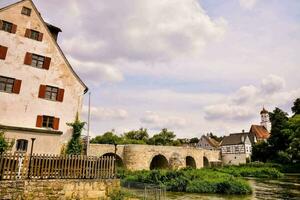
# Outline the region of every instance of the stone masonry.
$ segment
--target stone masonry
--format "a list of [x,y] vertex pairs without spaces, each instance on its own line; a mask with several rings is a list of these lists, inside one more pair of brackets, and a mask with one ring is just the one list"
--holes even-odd
[[[198,148],[190,147],[161,146],[143,145],[117,145],[117,155],[120,160],[122,160],[124,167],[130,170],[149,170],[151,164],[156,156],[160,156],[160,158],[164,158],[168,164],[169,168],[183,168],[187,166],[187,156],[194,160],[195,166],[196,168],[200,168],[204,167],[204,160],[207,160],[209,162],[220,162],[220,152],[213,150],[207,150]],[[110,155],[114,153],[114,145],[96,144],[91,144],[89,150],[88,155],[95,156],[102,156],[106,154],[110,154]]]

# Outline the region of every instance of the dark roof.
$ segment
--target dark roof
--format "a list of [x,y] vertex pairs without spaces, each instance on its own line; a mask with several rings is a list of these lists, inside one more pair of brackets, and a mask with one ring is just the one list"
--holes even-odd
[[250,129],[250,133],[254,135],[255,135],[258,140],[261,139],[268,139],[270,137],[270,133],[268,131],[264,126],[258,125],[252,125]]
[[53,30],[56,32],[62,32],[62,30],[58,27],[46,22],[45,23],[50,30],[50,31]]
[[265,114],[270,113],[263,107],[262,112],[261,110],[260,114]]
[[[233,133],[228,136],[225,136],[221,143],[221,146],[231,145],[235,145],[242,144],[245,142],[246,137],[248,137],[250,140],[249,133],[244,132],[246,133]],[[251,142],[252,144],[252,141]]]
[[211,146],[216,148],[220,146],[220,143],[214,139],[210,137],[203,135],[203,136]]

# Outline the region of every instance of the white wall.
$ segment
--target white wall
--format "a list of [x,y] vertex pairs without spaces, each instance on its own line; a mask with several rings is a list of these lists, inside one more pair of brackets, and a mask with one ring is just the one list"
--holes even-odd
[[[77,111],[81,111],[84,88],[71,72],[47,31],[40,21],[33,9],[30,17],[21,14],[21,10],[24,5],[32,9],[30,1],[25,1],[16,6],[4,11],[0,12],[0,19],[8,21],[17,24],[17,34],[11,34],[0,30],[0,45],[8,46],[8,52],[5,60],[0,60],[0,75],[14,78],[22,80],[22,84],[20,94],[13,94],[0,92],[0,124],[12,126],[35,128],[37,115],[48,115],[60,118],[59,130],[64,132],[63,136],[56,139],[59,144],[68,140],[71,134],[71,130],[66,124],[66,122],[73,122]],[[64,102],[56,102],[38,98],[39,85],[45,84],[65,89]],[[23,64],[26,52],[30,52],[53,58],[49,70],[45,70],[36,68]],[[41,42],[24,37],[26,28],[33,29],[38,31],[44,33],[43,41]],[[49,145],[47,142],[47,137],[42,137],[44,145]],[[50,153],[59,153],[58,148]]]

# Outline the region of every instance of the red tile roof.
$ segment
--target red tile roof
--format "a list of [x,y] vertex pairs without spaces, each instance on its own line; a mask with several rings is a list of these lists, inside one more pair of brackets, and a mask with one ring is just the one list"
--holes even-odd
[[268,139],[270,137],[270,133],[268,131],[264,126],[258,125],[252,125],[250,129],[250,133],[251,133],[256,136],[257,139],[260,140]]

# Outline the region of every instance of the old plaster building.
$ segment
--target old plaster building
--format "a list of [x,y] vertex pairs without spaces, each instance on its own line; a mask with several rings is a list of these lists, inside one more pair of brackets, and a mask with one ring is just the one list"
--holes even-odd
[[211,150],[215,150],[219,149],[219,144],[220,146],[219,142],[214,139],[210,137],[208,136],[210,135],[202,135],[198,142],[197,147],[200,148]]
[[250,136],[251,138],[254,142],[255,143],[262,141],[265,141],[270,137],[271,125],[269,117],[269,113],[264,107],[260,113],[261,117],[261,124],[259,125],[252,125],[249,132],[250,132]]
[[86,86],[76,74],[61,50],[56,41],[60,29],[45,22],[31,0],[23,0],[16,3],[0,9],[0,129],[5,130],[5,137],[15,141],[12,151],[30,152],[31,138],[36,138],[34,145],[34,152],[39,153],[59,153],[61,148],[61,144],[67,142],[71,135],[72,130],[65,123],[74,121],[77,112],[81,111],[83,96],[87,90]]
[[243,132],[242,133],[238,133],[230,134],[229,136],[225,136],[221,143],[221,148],[222,160],[223,164],[229,164],[236,165],[242,163],[246,163],[247,159],[250,159],[251,154],[252,150],[252,142],[249,136],[249,133]]

